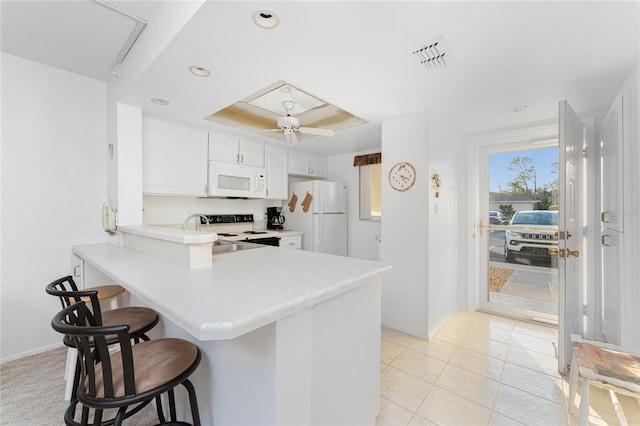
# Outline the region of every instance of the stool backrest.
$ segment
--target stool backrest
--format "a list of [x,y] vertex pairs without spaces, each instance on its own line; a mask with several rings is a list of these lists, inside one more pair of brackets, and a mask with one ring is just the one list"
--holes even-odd
[[[135,380],[133,359],[131,345],[131,338],[128,325],[101,326],[85,302],[81,301],[65,308],[52,319],[52,329],[72,338],[78,351],[81,373],[78,396],[85,400],[103,401],[107,399],[116,399],[135,395]],[[116,338],[120,346],[120,351],[111,358],[108,346],[113,344]],[[120,385],[113,386],[115,376],[124,378],[117,381]]]
[[58,297],[63,309],[73,304],[84,300],[89,300],[93,311],[93,315],[96,320],[98,325],[102,325],[102,318],[100,305],[98,297],[98,291],[94,290],[78,290],[77,286],[72,277],[70,275],[56,280],[48,284],[45,289],[48,294]]

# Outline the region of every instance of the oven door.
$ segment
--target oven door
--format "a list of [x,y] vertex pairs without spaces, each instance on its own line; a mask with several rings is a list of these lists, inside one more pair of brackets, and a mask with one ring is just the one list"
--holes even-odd
[[279,246],[280,241],[280,237],[267,237],[263,238],[251,239],[247,240],[247,241],[254,244],[259,244],[273,246]]

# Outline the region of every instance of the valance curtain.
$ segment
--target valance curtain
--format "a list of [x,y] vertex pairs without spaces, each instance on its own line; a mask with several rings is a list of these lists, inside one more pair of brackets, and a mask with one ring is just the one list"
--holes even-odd
[[354,167],[361,166],[376,164],[381,164],[381,159],[382,153],[372,153],[374,154],[369,154],[357,156],[354,157]]

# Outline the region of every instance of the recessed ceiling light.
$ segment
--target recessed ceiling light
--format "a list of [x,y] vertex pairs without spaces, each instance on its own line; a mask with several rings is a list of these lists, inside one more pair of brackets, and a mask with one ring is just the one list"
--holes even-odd
[[271,29],[275,28],[279,25],[280,21],[279,17],[271,11],[267,10],[258,10],[253,13],[252,19],[255,24],[259,27],[265,29]]
[[210,76],[211,72],[207,68],[200,66],[193,65],[189,67],[189,71],[193,74],[200,77],[206,77]]
[[151,101],[155,104],[162,106],[166,106],[169,105],[170,102],[164,99],[158,98],[151,98]]
[[512,111],[515,112],[520,112],[524,111],[529,107],[526,105],[520,105],[512,108]]

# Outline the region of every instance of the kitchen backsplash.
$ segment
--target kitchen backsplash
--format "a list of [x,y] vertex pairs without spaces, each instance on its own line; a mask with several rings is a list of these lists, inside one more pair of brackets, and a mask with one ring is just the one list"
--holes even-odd
[[283,202],[279,200],[251,199],[218,199],[179,197],[153,196],[143,196],[143,221],[145,225],[182,224],[187,217],[193,213],[214,214],[236,214],[241,213],[254,215],[256,229],[266,228],[266,207],[282,207]]

